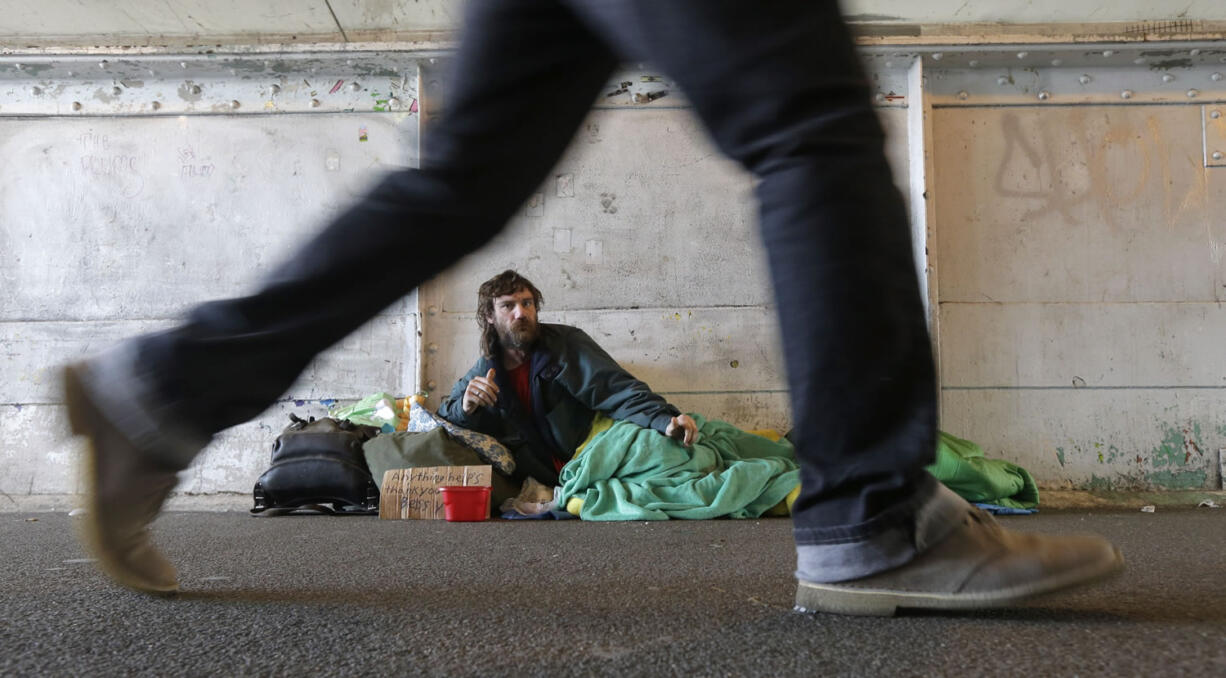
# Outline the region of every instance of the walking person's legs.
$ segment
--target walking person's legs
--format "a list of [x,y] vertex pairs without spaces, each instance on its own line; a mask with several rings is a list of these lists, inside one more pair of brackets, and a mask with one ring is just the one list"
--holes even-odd
[[762,4],[727,0],[637,0],[621,3],[598,0],[571,0],[598,31],[668,73],[684,90],[721,149],[757,175],[761,227],[777,301],[794,418],[794,440],[802,466],[802,491],[794,506],[799,608],[885,615],[898,606],[967,608],[1000,604],[1111,574],[1123,565],[1118,552],[1103,539],[1037,537],[1009,533],[935,481],[923,468],[934,459],[936,430],[936,388],[931,348],[913,260],[907,214],[883,152],[884,134],[870,103],[868,84],[835,3],[800,0]]
[[175,485],[175,473],[187,466],[214,433],[255,416],[283,393],[314,356],[344,337],[382,309],[496,234],[556,162],[617,63],[607,46],[555,0],[478,0],[470,4],[445,117],[431,127],[420,169],[390,173],[366,197],[349,208],[275,272],[250,296],[205,304],[192,310],[183,324],[169,331],[135,338],[102,355],[65,369],[66,396],[72,428],[91,439],[85,467],[89,509],[84,530],[87,544],[107,573],[124,585],[153,592],[177,589],[176,571],[153,547],[146,529]]

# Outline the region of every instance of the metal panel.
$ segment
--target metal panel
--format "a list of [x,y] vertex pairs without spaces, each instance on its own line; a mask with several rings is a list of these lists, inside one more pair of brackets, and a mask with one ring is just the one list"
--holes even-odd
[[396,114],[342,116],[302,116],[48,119],[12,120],[0,124],[0,153],[11,161],[0,167],[0,211],[6,224],[0,232],[0,272],[8,289],[0,298],[0,319],[64,319],[163,318],[175,316],[186,304],[242,293],[333,213],[355,198],[382,170],[416,163],[414,121]]
[[1226,105],[1210,105],[1202,108],[1202,118],[1204,141],[1204,159],[1206,167],[1226,167]]
[[945,388],[1028,387],[1063,388],[1170,388],[1226,389],[1226,351],[1221,350],[1226,336],[1226,309],[1218,303],[1106,303],[1048,304],[1036,303],[978,304],[950,303],[942,305],[941,349],[951,357],[942,370],[942,383]]
[[414,113],[418,112],[416,72],[419,54],[400,52],[320,52],[312,53],[269,53],[110,55],[88,56],[56,55],[0,56],[0,115],[56,115],[79,116],[129,114],[166,115],[223,113],[240,115],[277,113],[384,112]]
[[944,390],[942,394],[942,429],[981,444],[987,456],[1012,460],[1030,471],[1042,487],[1105,489],[1218,489],[1218,462],[1214,451],[1226,442],[1226,390],[1152,389],[1004,389]]
[[1223,297],[1219,283],[1226,228],[1218,217],[1226,207],[1226,180],[1203,168],[1200,111],[1198,106],[1088,106],[1080,107],[962,108],[937,110],[933,141],[936,157],[941,302],[1088,302],[1217,301]]

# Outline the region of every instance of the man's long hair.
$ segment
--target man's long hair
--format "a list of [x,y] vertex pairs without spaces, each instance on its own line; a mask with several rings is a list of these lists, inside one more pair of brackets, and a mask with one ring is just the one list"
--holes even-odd
[[494,301],[497,297],[513,294],[522,290],[531,291],[538,312],[543,302],[542,294],[530,281],[515,271],[508,269],[483,283],[478,290],[477,315],[476,320],[481,330],[481,349],[483,357],[493,361],[500,351],[497,330],[493,323],[494,315]]

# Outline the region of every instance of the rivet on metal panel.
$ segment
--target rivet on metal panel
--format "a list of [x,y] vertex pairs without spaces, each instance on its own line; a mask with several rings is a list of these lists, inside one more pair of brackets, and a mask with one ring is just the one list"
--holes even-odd
[[1187,97],[1193,98],[1199,95],[1199,90],[1195,89],[1189,89],[1186,93]]
[[101,60],[98,64],[99,68],[102,69],[106,69],[108,65],[108,61],[106,60]]
[[999,76],[996,81],[998,85],[1003,86],[1009,84],[1009,78],[1005,76]]
[[310,103],[310,107],[316,108],[320,106],[321,102],[317,99],[312,99]]
[[968,99],[968,94],[969,93],[964,90],[963,91],[959,91],[957,94],[957,98],[960,100],[964,100]]
[[1121,91],[1121,98],[1126,99],[1131,99],[1133,95],[1133,90],[1125,90]]
[[281,89],[278,84],[272,84],[270,87],[270,95],[274,96],[280,93]]
[[1133,63],[1137,65],[1142,65],[1148,62],[1147,61],[1144,57],[1139,57],[1135,59],[1134,58]]
[[1202,51],[1198,48],[1194,48],[1190,50],[1189,54],[1192,56],[1198,56],[1201,52]]
[[14,66],[16,70],[21,71],[25,69],[24,65],[20,63],[15,63]]
[[1102,56],[1106,58],[1106,57],[1110,57],[1114,55],[1115,54],[1114,50],[1105,50],[1103,51],[1102,52]]
[[[150,76],[152,76],[156,75],[156,73],[154,69],[150,68],[151,69],[146,69],[146,73]],[[69,75],[71,78],[72,74],[70,71]]]
[[154,101],[151,105],[152,109],[156,111],[160,109],[162,105],[159,101]]
[[1214,151],[1211,155],[1212,159],[1217,160],[1222,160],[1224,156],[1222,152],[1218,151]]
[[975,59],[973,59],[968,62],[968,64],[971,68],[975,68],[979,66],[979,60]]
[[429,343],[427,349],[431,353],[437,353],[439,349],[438,343]]
[[1048,100],[1051,96],[1048,91],[1045,90],[1038,93],[1038,100]]
[[118,96],[122,94],[123,92],[122,88],[118,86],[114,86],[112,89],[112,93],[114,96]]
[[891,61],[886,61],[884,64],[886,68],[893,68],[893,62]]
[[40,87],[36,86],[31,87],[31,95],[38,96],[42,95],[43,91]]
[[1085,85],[1091,82],[1093,78],[1087,74],[1082,74],[1078,79],[1081,84]]
[[881,92],[877,92],[874,96],[874,100],[878,103],[883,103],[886,99],[886,95]]
[[1220,111],[1215,110],[1210,112],[1210,116],[1212,119],[1216,119],[1220,118],[1221,114]]
[[428,60],[429,64],[433,65],[437,63],[437,59],[435,58],[429,58]]
[[1016,55],[1018,59],[1024,59],[1028,56],[1028,52],[1024,51],[1020,51]]
[[201,94],[202,90],[202,89],[199,85],[195,85],[193,84],[190,88],[191,93],[194,94]]
[[932,60],[936,61],[940,61],[943,57],[943,53],[940,52],[936,52],[931,55]]
[[361,90],[361,85],[357,82],[352,82],[349,87],[350,91],[357,92]]
[[75,77],[75,72],[70,70],[71,71],[67,71],[66,76],[70,78]]
[[1175,80],[1175,76],[1171,74],[1167,73],[1162,76],[1162,81],[1167,83],[1171,82]]
[[1210,79],[1215,82],[1221,81],[1223,78],[1223,74],[1219,72],[1215,72],[1211,74]]
[[437,382],[434,380],[429,380],[426,385],[429,390],[433,390],[437,388]]
[[1057,67],[1062,65],[1062,60],[1058,58],[1051,60],[1051,65],[1053,66],[1057,66]]
[[186,61],[181,61],[179,64],[181,69],[187,69],[188,65]]
[[393,97],[388,100],[389,108],[399,108],[401,104],[400,99]]
[[236,109],[240,108],[241,104],[238,100],[232,100],[229,105],[231,109]]
[[437,315],[439,311],[437,305],[430,305],[427,309],[428,315],[433,316]]
[[80,102],[74,101],[71,106],[73,111],[78,111],[82,110],[82,105]]

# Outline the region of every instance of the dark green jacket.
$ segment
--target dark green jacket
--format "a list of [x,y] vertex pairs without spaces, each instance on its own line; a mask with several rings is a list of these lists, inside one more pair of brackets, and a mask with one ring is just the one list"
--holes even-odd
[[[514,388],[507,379],[499,357],[495,363],[482,357],[455,385],[437,411],[440,416],[460,426],[492,435],[509,448],[515,457],[518,477],[531,476],[550,487],[559,483],[552,459],[569,460],[577,447],[588,435],[595,412],[601,412],[615,420],[625,420],[663,433],[678,410],[621,367],[582,330],[570,326],[542,323],[537,344],[530,358],[530,380],[532,395],[532,416],[528,416],[520,404]],[[492,366],[495,370],[495,382],[499,389],[497,408],[481,407],[469,416],[462,409],[463,395],[471,378],[485,375]]]

